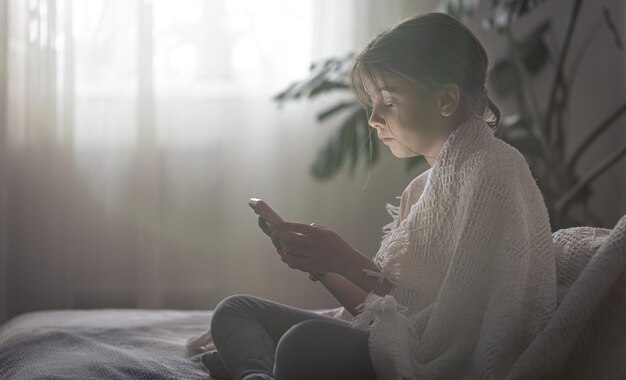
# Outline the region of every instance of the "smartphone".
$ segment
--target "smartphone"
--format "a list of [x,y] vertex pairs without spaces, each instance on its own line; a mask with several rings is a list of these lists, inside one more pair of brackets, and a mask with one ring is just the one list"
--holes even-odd
[[278,222],[282,222],[283,220],[268,204],[261,199],[257,198],[250,198],[249,203],[250,207],[256,211],[260,216],[271,224],[274,224]]

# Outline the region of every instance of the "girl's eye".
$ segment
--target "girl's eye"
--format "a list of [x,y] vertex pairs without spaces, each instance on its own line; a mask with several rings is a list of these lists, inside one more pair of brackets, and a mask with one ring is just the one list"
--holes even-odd
[[386,103],[386,106],[389,108],[393,108],[397,106],[397,103],[395,102],[391,102],[393,103]]

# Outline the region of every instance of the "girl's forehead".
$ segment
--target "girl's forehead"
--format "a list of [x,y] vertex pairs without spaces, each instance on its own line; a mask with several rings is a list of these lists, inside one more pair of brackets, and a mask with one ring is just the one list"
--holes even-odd
[[375,90],[379,90],[382,92],[400,92],[402,89],[403,82],[407,81],[397,76],[386,73],[373,73],[364,76],[363,83],[365,89],[367,93],[371,95],[377,92]]
[[371,97],[377,95],[377,90],[379,90],[383,93],[396,94],[402,94],[411,91],[415,91],[415,85],[407,79],[399,75],[385,72],[374,72],[363,76],[363,86],[367,94]]

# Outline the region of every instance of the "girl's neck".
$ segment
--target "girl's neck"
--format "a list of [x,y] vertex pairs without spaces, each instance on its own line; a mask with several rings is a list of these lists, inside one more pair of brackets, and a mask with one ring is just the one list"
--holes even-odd
[[464,119],[450,119],[442,125],[442,132],[441,137],[431,150],[428,155],[424,155],[424,159],[425,158],[430,167],[432,167],[436,161],[445,143],[452,132],[462,123]]

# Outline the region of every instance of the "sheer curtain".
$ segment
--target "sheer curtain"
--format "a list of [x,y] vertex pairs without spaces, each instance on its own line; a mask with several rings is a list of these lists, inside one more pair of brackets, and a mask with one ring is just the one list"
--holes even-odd
[[403,172],[403,163],[396,162],[376,168],[385,185],[371,183],[362,191],[367,169],[351,180],[344,173],[330,183],[317,183],[307,174],[308,166],[333,126],[315,126],[315,113],[330,100],[294,103],[278,110],[270,96],[306,74],[311,61],[333,55],[342,55],[365,42],[378,29],[418,10],[412,1],[376,1],[263,0],[134,0],[8,0],[1,4],[0,81],[0,277],[0,320],[30,310],[64,308],[125,307],[160,308],[209,308],[226,295],[241,291],[314,307],[331,302],[330,296],[308,281],[305,273],[291,270],[278,259],[269,241],[256,226],[256,218],[246,203],[251,196],[265,198],[290,220],[321,223],[335,229],[369,254],[379,245],[380,227],[385,220],[384,203],[399,194],[411,175]]

